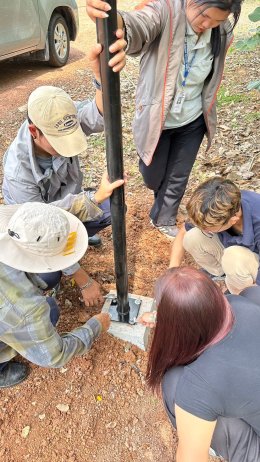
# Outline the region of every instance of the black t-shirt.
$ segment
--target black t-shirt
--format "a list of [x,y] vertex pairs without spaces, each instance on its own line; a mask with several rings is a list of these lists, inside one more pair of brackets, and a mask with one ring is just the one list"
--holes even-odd
[[256,432],[260,437],[260,307],[250,302],[244,297],[231,295],[227,297],[235,315],[235,322],[231,331],[223,340],[209,348],[196,360],[191,364],[184,367],[184,371],[178,382],[175,401],[178,406],[190,413],[205,420],[212,421],[216,420],[219,416],[226,417],[240,418],[247,422]]

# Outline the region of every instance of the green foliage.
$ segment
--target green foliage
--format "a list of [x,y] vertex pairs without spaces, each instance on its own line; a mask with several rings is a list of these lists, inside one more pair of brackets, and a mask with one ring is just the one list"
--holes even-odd
[[242,102],[247,98],[246,95],[242,94],[230,94],[228,90],[224,87],[221,87],[218,93],[217,98],[217,103],[219,107],[226,105],[238,103]]
[[260,120],[260,112],[258,111],[253,111],[251,112],[246,114],[244,118],[246,122],[251,123],[255,121],[256,121]]
[[255,29],[255,34],[252,36],[246,39],[240,40],[236,43],[236,48],[241,51],[252,51],[256,49],[260,44],[260,27],[257,27],[257,29]]
[[[260,26],[257,26],[256,28],[251,31],[255,33],[254,34],[248,38],[241,40],[239,40],[236,44],[236,48],[241,51],[252,51],[256,49],[260,44]],[[260,19],[260,7],[257,7],[253,12],[248,15],[248,19],[249,18],[251,22],[258,22]]]
[[[257,26],[256,28],[252,30],[253,34],[248,38],[241,40],[238,41],[235,46],[239,51],[253,51],[259,47],[260,43],[260,26]],[[260,7],[257,7],[253,12],[248,15],[248,17],[250,21],[255,23],[259,21],[260,21]],[[256,81],[254,81],[249,83],[247,87],[248,90],[260,90],[260,80]]]
[[253,22],[257,22],[260,21],[260,7],[257,7],[253,12],[248,15],[249,19]]

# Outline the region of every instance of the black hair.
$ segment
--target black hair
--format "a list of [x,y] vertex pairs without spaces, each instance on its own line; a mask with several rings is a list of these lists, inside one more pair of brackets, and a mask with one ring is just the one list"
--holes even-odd
[[[204,6],[205,10],[208,8],[216,8],[220,9],[224,11],[228,11],[232,14],[233,18],[230,31],[232,31],[236,25],[239,19],[241,11],[241,5],[244,0],[192,0],[193,3],[199,5]],[[221,47],[221,38],[220,25],[212,29],[211,40],[211,44],[213,56],[216,57],[219,55]]]
[[[29,124],[31,124],[35,125],[30,118],[28,114],[27,115],[27,119]],[[43,132],[37,127],[36,127],[40,134],[41,135],[43,135]]]

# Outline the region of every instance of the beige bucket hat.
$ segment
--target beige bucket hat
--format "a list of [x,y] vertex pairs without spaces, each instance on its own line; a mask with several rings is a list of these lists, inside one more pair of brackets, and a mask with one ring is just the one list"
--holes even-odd
[[88,235],[86,229],[81,221],[72,214],[50,204],[32,202],[19,205],[0,205],[0,262],[1,262],[11,267],[25,272],[36,273],[52,272],[64,269],[74,264],[80,260],[86,252],[88,245]]

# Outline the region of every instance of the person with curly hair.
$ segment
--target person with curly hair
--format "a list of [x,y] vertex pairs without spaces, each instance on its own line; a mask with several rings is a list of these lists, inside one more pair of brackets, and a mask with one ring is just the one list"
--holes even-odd
[[230,293],[237,294],[247,287],[255,284],[260,285],[259,255],[260,251],[260,194],[250,191],[242,191],[230,180],[220,177],[214,177],[201,184],[193,193],[187,205],[187,212],[192,225],[187,222],[181,229],[172,247],[170,267],[180,266],[185,250],[191,255],[199,266],[215,277],[223,276],[227,287]]

